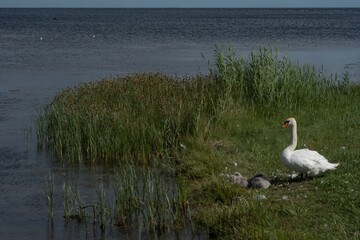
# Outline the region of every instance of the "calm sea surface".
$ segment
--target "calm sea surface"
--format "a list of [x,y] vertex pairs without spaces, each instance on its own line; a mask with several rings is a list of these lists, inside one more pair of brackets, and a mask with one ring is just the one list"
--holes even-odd
[[[35,130],[30,131],[32,119],[39,107],[49,101],[54,94],[64,88],[81,82],[92,81],[114,74],[126,75],[136,72],[160,71],[167,74],[190,75],[199,72],[208,73],[208,64],[212,64],[215,45],[224,46],[230,44],[245,58],[251,50],[262,44],[278,46],[282,52],[297,61],[314,63],[319,69],[322,65],[329,73],[341,73],[349,71],[353,82],[360,82],[360,9],[163,9],[0,9],[0,239],[48,239],[83,238],[126,237],[132,238],[132,231],[114,230],[102,235],[97,231],[86,234],[83,226],[79,226],[75,223],[66,224],[62,218],[61,194],[61,173],[71,170],[79,183],[82,191],[90,195],[97,183],[97,177],[112,178],[102,167],[75,166],[65,166],[53,160],[49,154],[37,151]],[[48,223],[46,206],[42,192],[44,177],[50,168],[55,174],[56,188],[59,193],[55,209],[56,218],[53,227]],[[23,129],[29,129],[29,145],[26,151]],[[107,188],[112,184],[109,179]]]

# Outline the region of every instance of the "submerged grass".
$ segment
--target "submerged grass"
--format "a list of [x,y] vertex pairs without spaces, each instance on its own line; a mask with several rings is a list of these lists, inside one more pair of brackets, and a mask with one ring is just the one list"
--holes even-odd
[[47,205],[48,209],[49,216],[53,221],[54,217],[54,196],[55,188],[54,175],[52,174],[51,173],[49,169],[49,174],[46,178],[45,186],[43,189],[43,193],[46,200]]
[[[360,191],[357,185],[359,181],[360,147],[360,88],[349,84],[349,74],[344,74],[342,79],[310,65],[301,65],[280,54],[276,49],[262,47],[250,54],[248,59],[236,56],[235,51],[216,49],[215,54],[215,67],[208,76],[199,75],[194,77],[177,78],[152,73],[112,78],[67,89],[56,96],[51,104],[44,108],[36,119],[39,145],[43,144],[51,149],[58,158],[70,161],[125,161],[132,159],[147,164],[154,159],[165,160],[172,157],[177,177],[181,182],[177,190],[180,194],[176,200],[170,197],[168,191],[159,188],[156,181],[144,182],[145,189],[135,189],[125,181],[138,182],[136,177],[121,179],[125,176],[138,176],[131,168],[118,175],[119,181],[115,195],[116,203],[114,207],[118,224],[127,225],[129,219],[136,219],[140,211],[146,222],[145,229],[152,232],[156,229],[167,229],[166,223],[176,226],[183,224],[181,216],[188,203],[192,205],[191,218],[199,229],[207,231],[209,237],[224,239],[359,239],[360,211]],[[332,162],[340,162],[338,169],[305,182],[287,177],[293,173],[283,167],[280,161],[280,153],[288,145],[289,133],[279,127],[287,117],[295,117],[298,123],[299,147],[305,146],[318,151]],[[273,185],[268,190],[260,190],[240,188],[227,181],[221,174],[231,174],[238,172],[248,177],[260,172],[271,178]],[[153,197],[144,199],[136,192],[143,192]]]
[[[62,192],[62,196],[65,221],[76,220],[79,222],[84,222],[88,231],[89,220],[92,220],[93,227],[98,227],[104,232],[108,227],[112,228],[127,228],[131,227],[138,230],[140,240],[142,232],[149,236],[153,236],[152,239],[156,239],[161,236],[169,236],[174,233],[185,229],[193,224],[190,213],[186,189],[181,181],[177,182],[173,179],[169,181],[168,177],[159,170],[155,169],[139,168],[131,164],[126,164],[116,171],[114,181],[113,195],[109,189],[105,188],[102,180],[99,180],[98,186],[95,190],[94,198],[86,203],[82,198],[78,186],[71,183],[71,176],[67,176],[63,175]],[[46,181],[46,187],[50,190],[44,190],[46,200],[48,204],[49,214],[53,220],[54,214],[54,200],[55,188],[51,187],[54,181],[54,175],[49,172],[49,181]],[[93,215],[89,214],[92,209]]]

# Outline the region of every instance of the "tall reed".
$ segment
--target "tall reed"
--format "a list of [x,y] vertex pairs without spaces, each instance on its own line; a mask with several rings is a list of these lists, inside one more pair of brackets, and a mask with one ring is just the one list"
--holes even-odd
[[224,91],[222,92],[224,104],[233,107],[237,104],[245,104],[255,106],[255,109],[266,114],[276,111],[298,110],[303,107],[309,105],[316,107],[327,101],[329,94],[338,92],[345,89],[349,84],[349,75],[345,74],[343,80],[339,79],[337,75],[329,74],[322,69],[316,69],[314,65],[294,63],[285,53],[281,57],[277,48],[268,48],[261,46],[257,51],[253,50],[247,59],[242,57],[238,57],[231,47],[226,51],[217,48],[215,52],[215,58],[216,68],[210,71],[216,79],[217,83]]
[[64,215],[65,219],[66,219],[75,215],[74,212],[75,203],[73,197],[74,193],[73,192],[73,188],[68,184],[67,183],[65,178],[65,174],[63,174],[62,188],[63,200]]
[[66,179],[66,174],[63,174],[62,185],[62,200],[64,212],[64,218],[67,220],[71,218],[72,219],[76,219],[80,221],[84,219],[87,226],[87,219],[90,215],[88,211],[87,212],[87,208],[92,207],[92,205],[86,205],[81,196],[79,188],[77,184],[73,185],[70,181]]
[[52,221],[54,218],[54,200],[55,188],[54,175],[49,171],[47,178],[46,176],[45,186],[43,189],[43,193],[45,197],[48,209],[49,215]]
[[103,182],[100,182],[98,188],[96,189],[97,197],[96,207],[100,216],[100,228],[103,230],[105,230],[106,226],[106,197],[103,185]]
[[145,163],[153,158],[162,156],[179,148],[181,139],[185,134],[193,134],[198,131],[203,120],[207,118],[211,119],[213,106],[211,101],[204,99],[210,97],[207,93],[206,80],[203,76],[179,79],[159,74],[148,73],[125,77],[117,77],[84,84],[67,89],[57,94],[51,103],[45,107],[43,111],[39,112],[36,122],[39,146],[45,142],[59,159],[66,158],[70,161],[81,161],[85,159],[93,161],[100,159],[107,161],[116,160],[136,159]]

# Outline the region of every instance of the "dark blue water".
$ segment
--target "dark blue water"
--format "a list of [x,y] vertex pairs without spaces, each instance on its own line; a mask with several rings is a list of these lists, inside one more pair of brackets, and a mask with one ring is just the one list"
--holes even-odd
[[[311,62],[319,68],[323,65],[330,73],[349,71],[353,82],[359,82],[360,70],[360,9],[149,9],[0,9],[0,239],[41,239],[86,238],[125,237],[133,238],[132,232],[108,231],[104,236],[97,232],[86,233],[84,228],[76,223],[64,224],[60,197],[56,206],[56,218],[53,226],[49,225],[46,206],[42,193],[44,178],[50,168],[54,173],[57,180],[56,190],[61,191],[61,174],[68,168],[53,160],[46,152],[38,153],[36,146],[36,136],[31,121],[38,108],[49,101],[54,94],[64,88],[82,82],[91,81],[117,73],[124,75],[136,72],[159,71],[169,74],[186,75],[184,74],[208,73],[208,64],[212,64],[215,45],[220,46],[230,44],[246,57],[250,50],[262,44],[270,44],[278,46],[283,53],[300,62]],[[96,185],[98,176],[107,176],[107,172],[100,167],[95,169],[81,165],[73,171],[79,180],[82,191],[91,193]],[[28,129],[29,142],[27,148],[23,129]],[[111,187],[110,180],[107,187]]]
[[[262,44],[273,43],[287,50],[316,51],[352,50],[360,47],[360,9],[330,9],[269,10],[231,9],[167,9],[54,9],[0,9],[1,58],[0,63],[1,69],[35,69],[85,72],[90,69],[105,74],[112,72],[125,73],[139,71],[159,70],[169,73],[194,73],[198,69],[206,71],[205,65],[201,58],[201,52],[210,58],[215,44],[229,43],[241,50],[249,50]],[[342,62],[338,65],[348,64],[350,62]]]

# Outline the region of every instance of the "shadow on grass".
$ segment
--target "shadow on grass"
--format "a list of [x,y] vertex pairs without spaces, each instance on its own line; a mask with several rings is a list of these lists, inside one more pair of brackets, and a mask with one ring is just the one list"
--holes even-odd
[[310,181],[317,178],[322,178],[326,175],[318,175],[320,176],[308,177],[304,178],[300,176],[299,176],[295,178],[275,178],[271,179],[271,184],[274,185],[288,184],[304,182]]

